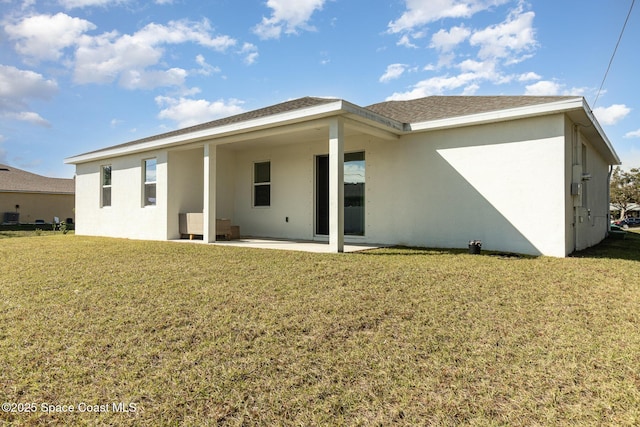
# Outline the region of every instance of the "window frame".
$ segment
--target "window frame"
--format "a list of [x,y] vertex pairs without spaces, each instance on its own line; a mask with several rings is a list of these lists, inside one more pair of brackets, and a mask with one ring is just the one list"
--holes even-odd
[[[100,180],[101,184],[100,197],[100,207],[103,208],[112,206],[112,176],[113,168],[111,164],[101,165],[100,170]],[[107,167],[109,170],[109,180],[108,178],[109,183],[105,185],[105,180],[106,174],[105,174]],[[105,190],[108,190],[109,197],[108,203],[105,203]]]
[[[142,164],[142,207],[148,207],[157,206],[157,158],[153,157],[154,158],[149,158],[143,159]],[[147,181],[148,173],[148,163],[153,161],[154,181]],[[153,202],[150,201],[151,198],[147,197],[147,188],[151,188],[153,185],[155,197],[153,198]]]
[[[272,181],[271,174],[271,163],[270,159],[265,161],[258,161],[253,163],[252,191],[252,207],[257,208],[271,208],[271,185]],[[257,195],[256,191],[257,187],[268,188],[268,204],[258,204]],[[268,164],[268,181],[258,181],[259,178],[257,169],[259,165]]]

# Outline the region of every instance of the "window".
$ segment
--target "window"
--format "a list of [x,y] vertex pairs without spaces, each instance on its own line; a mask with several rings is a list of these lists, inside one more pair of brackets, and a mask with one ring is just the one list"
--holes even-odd
[[254,180],[253,203],[254,207],[261,207],[270,206],[270,189],[271,185],[270,174],[270,162],[254,163]]
[[365,152],[358,152],[354,153],[344,153],[344,234],[351,235],[363,236],[365,233]]
[[111,175],[112,165],[103,165],[101,172],[101,206],[106,207],[111,206]]
[[144,206],[152,206],[156,205],[156,159],[148,159],[144,161]]

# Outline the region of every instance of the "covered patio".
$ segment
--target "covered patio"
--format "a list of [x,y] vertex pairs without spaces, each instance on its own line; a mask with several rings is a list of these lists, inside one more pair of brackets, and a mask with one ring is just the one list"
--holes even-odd
[[[226,241],[207,242],[203,240],[192,240],[182,239],[173,241],[178,242],[208,244],[219,246],[223,246],[243,248],[248,248],[269,249],[295,251],[314,253],[335,253],[328,242],[304,240],[280,239],[256,238],[249,238],[249,237]],[[387,247],[386,245],[376,244],[354,243],[345,243],[342,252],[347,253],[351,253]]]
[[[361,109],[343,101],[314,99],[309,108],[257,119],[258,123],[243,124],[241,130],[236,123],[219,127],[214,139],[208,134],[206,140],[177,146],[168,151],[166,160],[167,178],[167,215],[169,240],[179,236],[178,216],[182,214],[201,214],[202,230],[194,234],[202,235],[205,243],[217,243],[217,220],[228,219],[243,235],[258,237],[263,240],[220,242],[225,244],[325,252],[351,252],[362,249],[359,244],[365,237],[365,152],[381,142],[396,141],[401,124],[373,113],[363,114]],[[345,168],[351,171],[356,165],[360,166],[357,182],[345,179]],[[357,244],[345,242],[355,235]]]

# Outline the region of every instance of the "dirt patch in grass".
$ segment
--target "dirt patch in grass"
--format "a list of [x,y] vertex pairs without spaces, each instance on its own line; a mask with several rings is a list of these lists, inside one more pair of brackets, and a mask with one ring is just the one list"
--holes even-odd
[[[505,258],[435,250],[383,249],[354,254],[320,254],[68,236],[53,236],[36,239],[6,239],[0,247],[4,273],[0,278],[0,392],[4,401],[38,405],[32,413],[2,412],[0,420],[15,424],[223,425],[637,425],[640,421],[640,346],[638,261],[619,257],[547,258]],[[74,413],[46,413],[42,404],[74,407]],[[107,405],[109,412],[85,412],[96,405]]]

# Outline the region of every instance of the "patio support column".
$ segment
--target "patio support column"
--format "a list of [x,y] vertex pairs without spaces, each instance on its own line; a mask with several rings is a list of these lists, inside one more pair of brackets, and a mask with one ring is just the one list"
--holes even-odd
[[208,243],[216,242],[216,145],[212,144],[204,144],[204,176],[203,215],[203,240]]
[[341,118],[336,118],[331,120],[329,128],[329,239],[330,251],[336,253],[344,252],[344,125]]

